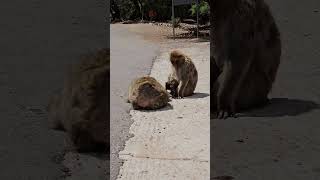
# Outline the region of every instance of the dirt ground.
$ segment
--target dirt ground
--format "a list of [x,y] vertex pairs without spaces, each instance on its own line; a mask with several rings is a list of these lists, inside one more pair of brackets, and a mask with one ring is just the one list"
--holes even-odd
[[[167,43],[168,41],[173,39],[173,28],[171,27],[149,23],[150,24],[144,23],[140,23],[142,24],[128,24],[126,25],[130,31],[140,36],[144,39],[148,41],[151,41],[155,43],[159,43],[159,42],[163,43]],[[195,37],[191,35],[188,34],[189,32],[180,28],[175,28],[176,41],[177,40],[186,40],[195,39]]]

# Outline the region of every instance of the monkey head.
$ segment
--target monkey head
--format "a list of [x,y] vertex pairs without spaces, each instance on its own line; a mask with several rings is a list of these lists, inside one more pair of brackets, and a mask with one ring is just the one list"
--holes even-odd
[[173,50],[170,54],[170,61],[171,63],[175,68],[180,66],[184,63],[185,59],[185,55],[181,52],[177,50]]

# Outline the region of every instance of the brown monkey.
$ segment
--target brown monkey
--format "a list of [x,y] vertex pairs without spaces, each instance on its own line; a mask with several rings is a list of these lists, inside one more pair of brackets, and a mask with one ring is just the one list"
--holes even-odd
[[175,50],[170,53],[170,61],[172,65],[172,69],[173,71],[171,76],[177,80],[179,84],[178,91],[178,98],[181,98],[192,95],[196,87],[198,79],[198,73],[195,66],[190,57],[177,50]]
[[110,57],[109,58],[110,53],[109,49],[101,49],[96,52],[89,53],[83,56],[80,63],[73,65],[70,70],[65,81],[62,91],[57,94],[54,94],[48,106],[48,117],[51,122],[54,129],[58,129],[65,130],[68,134],[78,151],[108,151],[109,135],[108,131],[109,127],[109,83],[110,77],[109,73]]
[[211,69],[216,71],[212,73],[212,94],[214,94],[212,107],[217,109],[218,118],[223,118],[235,115],[236,111],[243,109],[251,108],[256,106],[265,104],[268,100],[268,94],[271,89],[276,76],[277,70],[280,63],[281,49],[281,45],[280,34],[274,19],[266,3],[262,0],[216,0],[210,1],[211,15],[212,48]]
[[144,77],[137,78],[133,80],[129,87],[128,98],[128,102],[132,103],[133,108],[136,109],[141,109],[152,110],[161,108],[167,105],[169,100],[169,96],[166,90],[155,78],[148,76],[142,76]]

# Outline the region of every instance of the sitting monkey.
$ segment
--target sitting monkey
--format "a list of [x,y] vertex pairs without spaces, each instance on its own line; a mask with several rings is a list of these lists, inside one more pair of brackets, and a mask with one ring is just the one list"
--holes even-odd
[[166,87],[168,83],[168,88],[172,83],[172,87],[173,87],[177,86],[176,83],[178,83],[178,89],[170,89],[173,93],[177,92],[177,98],[181,98],[192,95],[196,87],[198,79],[198,73],[195,66],[190,57],[177,50],[175,50],[170,53],[170,61],[172,65],[172,72],[169,77],[168,80],[170,80],[166,83]]

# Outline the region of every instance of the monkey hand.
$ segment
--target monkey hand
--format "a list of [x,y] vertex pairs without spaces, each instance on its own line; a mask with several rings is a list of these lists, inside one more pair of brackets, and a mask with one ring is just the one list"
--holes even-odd
[[227,119],[228,117],[232,117],[237,118],[236,114],[233,112],[229,110],[218,110],[217,114],[217,118],[220,119]]
[[228,117],[232,117],[236,118],[237,117],[235,111],[234,105],[230,98],[229,98],[226,96],[220,96],[222,95],[218,96],[218,101],[217,118],[220,119],[227,119]]
[[177,98],[179,99],[183,99],[184,97],[180,95],[178,95]]

